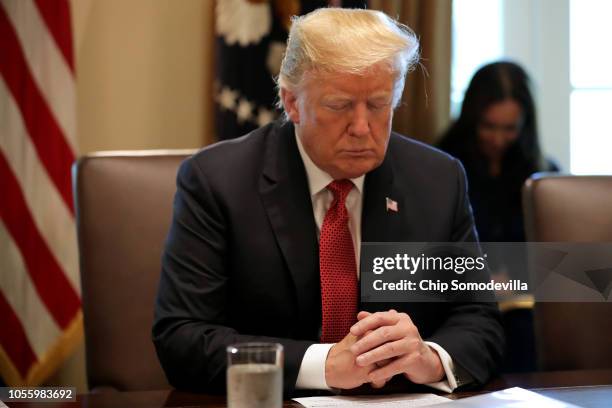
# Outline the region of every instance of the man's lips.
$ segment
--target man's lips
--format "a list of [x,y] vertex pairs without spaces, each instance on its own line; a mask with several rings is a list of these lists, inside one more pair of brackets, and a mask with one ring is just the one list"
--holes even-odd
[[370,149],[346,149],[341,151],[342,154],[345,155],[353,157],[359,157],[370,156],[374,154],[374,151]]

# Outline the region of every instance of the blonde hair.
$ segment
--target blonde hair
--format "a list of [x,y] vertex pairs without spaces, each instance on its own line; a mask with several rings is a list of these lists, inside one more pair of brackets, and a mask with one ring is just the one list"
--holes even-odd
[[[285,54],[277,81],[280,95],[281,87],[294,92],[300,88],[306,72],[342,73],[363,74],[379,63],[388,64],[389,71],[395,75],[393,107],[397,106],[403,89],[406,73],[419,61],[419,43],[414,31],[379,11],[358,9],[322,8],[300,17],[293,17]],[[282,99],[278,103],[282,108]]]

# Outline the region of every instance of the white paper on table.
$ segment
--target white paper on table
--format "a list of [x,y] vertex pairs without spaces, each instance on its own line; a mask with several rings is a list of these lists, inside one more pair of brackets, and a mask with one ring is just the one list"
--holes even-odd
[[483,394],[458,400],[442,405],[449,408],[459,406],[466,408],[498,407],[525,408],[537,407],[540,408],[578,408],[577,406],[569,403],[541,395],[534,392],[517,387],[506,389],[490,393]]
[[419,394],[405,394],[383,395],[355,396],[308,397],[300,398],[294,398],[293,400],[308,408],[329,408],[327,407],[340,408],[348,407],[355,408],[365,407],[368,408],[387,408],[410,407],[421,407],[439,404],[445,402],[449,402],[449,399],[428,393],[423,393]]

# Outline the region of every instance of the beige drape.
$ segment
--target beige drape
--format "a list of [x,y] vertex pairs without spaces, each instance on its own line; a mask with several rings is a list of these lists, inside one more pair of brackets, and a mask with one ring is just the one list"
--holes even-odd
[[369,8],[381,10],[412,28],[420,39],[421,51],[421,63],[424,69],[418,67],[408,75],[401,105],[396,111],[394,119],[394,131],[410,136],[428,143],[434,143],[449,123],[451,59],[451,32],[452,0],[369,0]]

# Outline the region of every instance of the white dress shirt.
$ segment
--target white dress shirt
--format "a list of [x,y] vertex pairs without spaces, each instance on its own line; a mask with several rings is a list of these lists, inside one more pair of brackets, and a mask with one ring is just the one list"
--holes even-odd
[[[314,164],[306,152],[296,131],[296,139],[300,155],[305,166],[312,203],[314,216],[317,227],[317,236],[320,236],[321,227],[327,211],[333,200],[333,194],[325,187],[332,182],[333,178]],[[334,344],[313,344],[306,351],[301,364],[296,383],[296,389],[330,389],[325,380],[325,362],[329,351]],[[357,273],[359,278],[359,261],[361,242],[361,221],[363,197],[363,190],[365,175],[351,180],[354,186],[346,198],[346,205],[349,216],[349,229],[352,236],[356,259]],[[452,359],[448,353],[438,344],[431,342],[425,342],[438,353],[446,374],[446,380],[427,385],[444,392],[452,392],[457,386]]]

